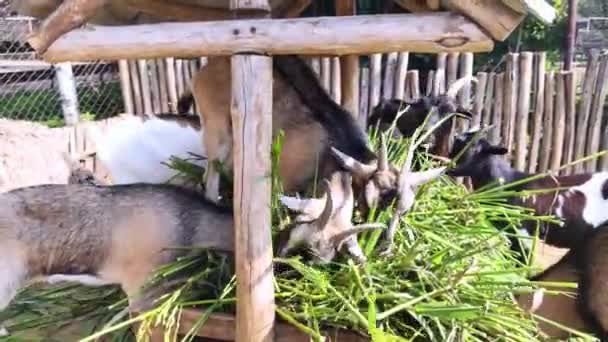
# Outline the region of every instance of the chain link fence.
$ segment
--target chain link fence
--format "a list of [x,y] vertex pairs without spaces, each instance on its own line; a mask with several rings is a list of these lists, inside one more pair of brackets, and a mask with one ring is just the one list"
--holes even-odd
[[[56,83],[54,66],[37,59],[34,52],[26,43],[27,35],[35,28],[38,23],[35,19],[20,17],[1,17],[0,22],[0,118],[45,122],[51,126],[60,126],[64,123],[60,97]],[[108,118],[124,111],[117,62],[98,61],[90,63],[74,63],[72,66],[81,116],[81,120],[96,120]]]

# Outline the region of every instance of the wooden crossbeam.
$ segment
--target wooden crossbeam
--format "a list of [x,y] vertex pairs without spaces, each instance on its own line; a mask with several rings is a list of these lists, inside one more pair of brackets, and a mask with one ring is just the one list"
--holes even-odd
[[266,54],[343,55],[352,54],[383,53],[393,51],[407,51],[419,53],[434,53],[444,51],[459,51],[484,52],[493,50],[493,41],[472,22],[460,15],[447,12],[436,12],[420,14],[401,14],[285,19],[263,19],[209,22],[181,23],[167,23],[147,25],[119,26],[108,26],[70,32],[55,42],[42,57],[49,62],[71,61],[106,60],[144,58],[158,58],[174,56],[190,58],[206,55],[229,55],[246,52]]

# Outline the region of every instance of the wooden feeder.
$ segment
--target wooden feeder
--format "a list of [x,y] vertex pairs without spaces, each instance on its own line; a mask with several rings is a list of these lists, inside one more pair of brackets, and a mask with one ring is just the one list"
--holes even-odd
[[[355,16],[356,0],[337,0],[336,17],[310,18],[296,18],[312,1],[306,0],[67,0],[55,9],[54,0],[29,2],[25,0],[16,6],[22,14],[46,18],[39,29],[28,41],[47,62],[134,59],[172,57],[194,57],[215,55],[232,56],[232,93],[231,110],[234,135],[234,206],[236,238],[237,316],[213,315],[200,330],[197,335],[227,341],[308,341],[309,337],[286,323],[275,323],[272,260],[270,195],[271,187],[267,176],[271,168],[272,54],[293,54],[342,56],[342,105],[356,113],[358,100],[358,68],[356,55],[400,51],[423,53],[492,51],[495,40],[504,41],[530,12],[545,22],[552,22],[556,15],[555,10],[543,0],[400,0],[396,2],[411,13],[403,14]],[[332,341],[368,341],[369,338],[346,331],[333,330],[325,332]],[[197,310],[183,310],[180,331],[187,332],[201,315]],[[109,25],[73,30],[87,22]]]

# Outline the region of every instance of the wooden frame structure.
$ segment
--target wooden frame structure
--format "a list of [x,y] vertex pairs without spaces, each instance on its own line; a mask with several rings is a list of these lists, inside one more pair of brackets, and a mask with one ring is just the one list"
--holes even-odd
[[[357,54],[401,51],[431,53],[450,51],[482,52],[493,50],[493,40],[504,40],[523,19],[530,7],[548,21],[552,20],[543,1],[505,0],[472,1],[458,0],[401,0],[399,4],[414,13],[370,16],[355,16],[355,0],[339,0],[336,18],[262,19],[271,13],[273,18],[293,16],[308,5],[311,1],[291,1],[243,0],[224,0],[224,8],[218,8],[221,1],[201,0],[216,3],[214,8],[199,7],[168,0],[129,0],[122,2],[143,13],[158,16],[155,24],[88,28],[72,31],[83,24],[94,20],[99,13],[121,3],[111,0],[66,0],[57,8],[40,16],[46,17],[42,26],[28,41],[49,62],[172,57],[197,57],[207,55],[231,56],[232,74],[232,93],[231,110],[234,138],[234,204],[236,239],[237,319],[215,315],[199,335],[225,340],[248,341],[308,341],[307,336],[283,324],[275,324],[275,313],[273,288],[270,198],[270,155],[272,112],[272,58],[273,54],[345,55],[340,62],[343,74],[342,103],[355,114],[357,109],[358,76],[353,72]],[[362,341],[367,339],[344,331],[340,339],[346,341]],[[186,323],[195,321],[196,312],[186,311],[182,316]],[[165,19],[188,21],[225,20],[215,22],[161,23]],[[232,20],[237,13],[254,19]],[[452,12],[434,12],[446,8]]]

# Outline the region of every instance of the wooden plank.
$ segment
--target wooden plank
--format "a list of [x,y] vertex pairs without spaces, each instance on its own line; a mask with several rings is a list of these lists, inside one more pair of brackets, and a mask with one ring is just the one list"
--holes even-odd
[[230,20],[218,22],[180,22],[118,26],[99,26],[92,30],[74,30],[56,41],[43,56],[48,62],[127,59],[134,58],[152,58],[176,56],[187,58],[202,56],[229,55],[242,52],[265,54],[354,55],[368,53],[384,53],[394,51],[408,51],[412,53],[435,53],[443,51],[460,51],[477,52],[492,51],[494,42],[472,22],[463,16],[447,12],[432,12],[415,14],[393,14],[285,19]]
[[514,127],[516,128],[515,135],[515,143],[516,147],[515,156],[515,168],[521,171],[526,170],[526,153],[528,149],[528,125],[530,105],[530,101],[533,70],[533,52],[522,52],[520,60],[520,75],[518,84],[517,109]]
[[555,99],[554,101],[555,85],[555,75],[553,70],[545,75],[544,99],[543,130],[541,145],[540,152],[541,150],[539,165],[537,169],[538,172],[545,172],[549,170],[550,164],[550,158],[553,148],[553,132],[554,108]]
[[452,52],[454,53],[449,53],[447,57],[446,80],[446,89],[448,89],[451,85],[453,83],[457,80],[458,76],[459,59],[460,53],[456,52]]
[[[473,53],[467,52],[461,54],[460,63],[459,73],[461,78],[473,75],[473,71],[474,57]],[[471,103],[472,83],[469,82],[463,87],[459,94],[459,101],[461,106],[465,108],[470,108]],[[460,120],[461,123],[466,121]]]
[[370,71],[368,67],[363,67],[360,72],[361,76],[360,81],[360,102],[359,111],[358,122],[361,128],[366,129],[367,127],[367,121],[369,109],[370,89]]
[[331,58],[329,57],[325,57],[321,58],[321,67],[320,71],[321,71],[320,75],[322,83],[323,86],[328,93],[331,92]]
[[331,57],[331,80],[330,78],[331,85],[331,95],[335,102],[339,104],[341,103],[341,88],[342,84],[341,80],[340,61],[340,57]]
[[178,100],[177,89],[177,82],[175,70],[175,59],[171,57],[165,59],[165,64],[167,75],[167,84],[169,99],[169,111],[172,113],[177,113],[177,104]]
[[148,68],[146,60],[139,59],[141,60],[137,60],[137,64],[138,68],[140,81],[141,85],[141,94],[143,98],[144,112],[147,114],[152,113],[153,109],[152,110],[152,105],[150,89],[150,84],[148,72]]
[[[192,81],[194,77],[197,73],[199,69],[198,64],[199,64],[197,60],[194,60],[189,63],[190,70],[190,74],[191,76],[188,83],[187,84],[188,90],[190,90]],[[199,114],[199,110],[197,106],[195,101],[194,100],[192,111],[193,114]]]
[[420,87],[419,74],[418,70],[409,70],[408,73],[407,79],[409,84],[410,94],[410,100],[413,101],[418,100],[421,96]]
[[[592,50],[587,63],[582,89],[581,99],[578,112],[578,117],[575,150],[575,159],[579,159],[585,157],[585,151],[589,130],[589,124],[591,108],[595,84],[596,84],[599,67],[599,50]],[[580,163],[574,166],[574,172],[577,173],[583,172],[584,168],[584,163]]]
[[156,60],[151,60],[147,62],[149,66],[150,74],[150,87],[152,106],[152,112],[156,114],[161,112],[160,96],[159,83],[159,78]]
[[371,113],[373,109],[380,101],[382,82],[381,66],[382,62],[382,54],[374,54],[370,56],[370,88],[369,109],[368,113]]
[[272,257],[271,218],[271,182],[268,176],[271,171],[271,161],[270,150],[272,139],[272,57],[253,55],[234,55],[232,59],[232,90],[231,113],[233,131],[234,181],[235,250],[237,289],[237,308],[236,341],[249,341],[254,342],[273,341],[273,326],[275,318]]
[[428,71],[426,83],[425,96],[429,96],[434,95],[437,88],[436,83],[435,71],[431,70],[429,71]]
[[[565,74],[565,94],[566,126],[565,153],[563,159],[562,164],[567,164],[574,161],[574,156],[576,125],[576,78],[574,72],[571,71]],[[570,167],[564,171],[567,173],[572,173],[574,169]]]
[[485,126],[492,123],[492,110],[493,106],[494,94],[495,83],[496,73],[492,72],[488,74],[487,81],[486,92],[483,105],[482,116],[481,124]]
[[395,80],[393,92],[393,97],[399,99],[404,99],[404,95],[406,84],[406,79],[409,60],[409,52],[399,52],[398,57],[397,67],[395,75]]
[[535,102],[534,115],[533,119],[532,138],[531,144],[529,149],[530,153],[528,165],[528,172],[532,173],[537,172],[540,143],[542,135],[544,105],[545,83],[545,70],[546,52],[540,52],[535,54],[536,56],[535,60],[536,64],[535,73]]
[[447,74],[447,58],[448,54],[444,52],[440,52],[437,56],[437,62],[436,73],[441,74],[437,77],[440,81],[439,83],[434,85],[439,88],[435,92],[439,94],[443,94],[446,90]]
[[131,86],[133,90],[133,96],[135,104],[135,114],[141,115],[144,111],[144,107],[142,94],[141,90],[139,72],[136,60],[129,60],[129,66],[131,78]]
[[485,95],[487,91],[488,75],[486,72],[479,72],[477,75],[478,83],[476,87],[476,92],[474,100],[473,113],[473,126],[479,126],[482,121],[482,113],[484,105]]
[[68,126],[76,125],[79,120],[80,112],[79,113],[78,97],[76,89],[76,85],[74,77],[71,63],[67,62],[59,63],[55,66],[55,74],[58,90],[60,97],[62,110],[65,123]]
[[385,70],[382,88],[382,98],[387,100],[393,98],[394,89],[395,85],[395,74],[397,66],[398,54],[397,52],[391,52],[386,55],[386,59]]
[[565,101],[565,74],[561,72],[556,75],[556,80],[555,109],[553,131],[553,140],[552,149],[553,151],[550,166],[551,171],[557,172],[561,165],[564,147],[565,127],[566,122]]
[[504,83],[503,116],[502,131],[503,141],[505,145],[509,150],[513,151],[513,147],[515,128],[515,124],[517,109],[517,95],[518,93],[517,89],[519,73],[518,62],[519,54],[515,53],[508,53],[506,60],[506,67]]
[[496,75],[495,80],[494,101],[492,122],[495,126],[489,133],[490,139],[493,144],[500,144],[505,145],[504,134],[503,136],[501,127],[503,120],[503,105],[504,85],[505,73],[501,73]]
[[175,70],[176,80],[175,82],[178,99],[184,92],[184,89],[183,84],[184,86],[183,67],[183,60],[179,58],[175,59]]
[[119,60],[118,65],[119,63],[119,73],[120,77],[121,89],[123,100],[124,109],[125,113],[134,114],[135,111],[133,102],[132,91],[130,80],[128,60]]
[[[592,102],[591,111],[589,135],[589,139],[587,143],[587,147],[586,154],[589,155],[599,152],[601,127],[604,106],[608,89],[607,83],[608,79],[608,55],[603,55],[600,59],[600,65],[594,92],[594,97]],[[597,159],[592,159],[587,162],[587,172],[595,172],[597,167]]]
[[525,17],[526,13],[522,13],[515,10],[501,1],[455,0],[447,0],[445,5],[449,9],[455,12],[464,14],[483,28],[496,40],[503,41],[510,36],[514,29],[522,22]]
[[157,59],[156,61],[158,69],[159,81],[159,99],[161,107],[161,112],[165,113],[169,112],[168,88],[167,83],[167,70],[164,59]]

